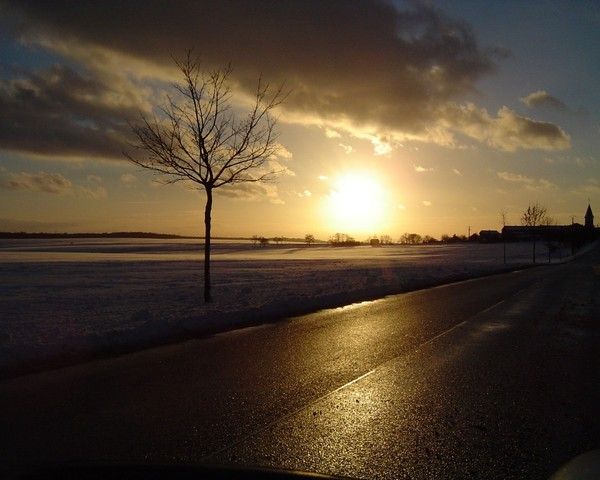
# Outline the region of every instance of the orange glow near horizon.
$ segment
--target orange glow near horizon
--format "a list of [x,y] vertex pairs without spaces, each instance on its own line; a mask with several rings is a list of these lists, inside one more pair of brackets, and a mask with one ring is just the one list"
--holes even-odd
[[372,234],[382,230],[386,219],[386,192],[376,177],[369,173],[361,172],[348,172],[334,179],[331,191],[327,198],[328,226],[336,231],[356,235]]

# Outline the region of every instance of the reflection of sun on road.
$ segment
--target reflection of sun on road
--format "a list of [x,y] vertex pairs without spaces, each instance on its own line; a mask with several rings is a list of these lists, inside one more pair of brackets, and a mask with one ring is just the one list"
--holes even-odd
[[384,191],[377,179],[367,173],[348,173],[337,178],[327,199],[329,227],[352,234],[369,234],[380,229],[384,220],[385,204]]

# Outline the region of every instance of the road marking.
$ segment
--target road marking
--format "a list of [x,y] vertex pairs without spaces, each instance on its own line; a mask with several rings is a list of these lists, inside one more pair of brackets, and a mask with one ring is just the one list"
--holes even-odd
[[239,439],[228,445],[218,449],[203,456],[200,461],[205,462],[209,459],[215,457],[228,450],[232,450],[243,443],[250,438],[255,437],[259,435],[278,423],[282,423],[294,416],[304,411],[310,410],[311,406],[316,404],[355,384],[371,375],[376,371],[397,360],[398,358],[418,352],[421,348],[432,343],[446,335],[463,326],[479,315],[492,310],[506,301],[503,299],[459,323],[440,333],[418,345],[412,349],[390,358],[379,364],[369,371],[338,387],[277,418],[272,419],[262,426],[246,434],[242,435]]
[[375,370],[381,365],[378,365],[373,369],[358,377],[353,380],[352,380],[321,397],[319,398],[323,398],[325,397],[333,394],[359,381],[375,372]]
[[388,362],[387,361],[382,364],[352,380],[337,388],[327,393],[316,398],[284,415],[267,422],[266,424],[242,436],[242,437],[230,444],[205,455],[200,459],[200,463],[206,462],[206,460],[216,456],[228,450],[233,449],[252,437],[257,436],[264,432],[274,425],[285,421],[301,412],[309,409],[312,405],[316,404],[340,391],[372,374],[382,365]]
[[465,320],[442,332],[433,337],[426,341],[418,345],[414,350],[415,352],[425,346],[446,335],[450,333],[456,329],[466,324],[471,320],[482,314],[490,311],[497,307],[505,302],[504,299],[479,312]]
[[[413,351],[417,351],[424,346],[425,346],[444,336],[449,333],[450,333],[456,329],[466,324],[469,320],[467,319],[442,332],[427,340],[415,347]],[[403,355],[398,355],[396,358]]]
[[[475,315],[476,316],[480,314],[485,313],[493,309],[506,301],[504,299],[483,310]],[[522,293],[520,292],[524,290],[523,288],[523,290],[519,290],[516,294]],[[473,318],[472,316],[471,318]]]

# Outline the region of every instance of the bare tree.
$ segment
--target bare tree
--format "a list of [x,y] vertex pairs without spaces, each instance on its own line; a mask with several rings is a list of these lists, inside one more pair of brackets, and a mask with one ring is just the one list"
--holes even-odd
[[248,182],[260,182],[272,179],[277,172],[270,168],[268,161],[278,153],[276,122],[271,113],[285,99],[281,88],[273,90],[259,78],[251,106],[245,115],[237,114],[232,110],[229,81],[230,67],[203,73],[200,65],[189,50],[184,59],[175,62],[181,74],[181,82],[174,85],[175,96],[168,96],[159,117],[142,115],[140,125],[132,125],[133,132],[137,140],[134,151],[125,154],[129,160],[164,177],[164,183],[188,182],[206,193],[204,216],[205,233],[204,256],[204,302],[211,302],[210,260],[211,242],[211,216],[213,201],[213,190],[220,187]]
[[306,234],[304,239],[306,244],[309,246],[316,241],[314,235],[310,234]]
[[379,239],[381,244],[384,245],[390,245],[393,243],[390,235],[384,234],[385,235],[381,235]]
[[402,235],[400,239],[400,243],[406,245],[411,245],[418,244],[422,243],[423,238],[419,234],[415,233],[409,233],[407,232]]
[[540,225],[547,226],[552,226],[557,224],[557,222],[554,217],[553,217],[546,215],[542,220],[540,223]]
[[329,238],[330,245],[335,246],[355,246],[361,243],[357,241],[352,236],[342,233],[336,233]]
[[544,225],[547,220],[547,209],[536,202],[535,204],[530,204],[521,216],[521,222],[523,226],[531,227],[533,238],[533,263],[536,263],[536,243],[537,239],[536,230],[537,226]]

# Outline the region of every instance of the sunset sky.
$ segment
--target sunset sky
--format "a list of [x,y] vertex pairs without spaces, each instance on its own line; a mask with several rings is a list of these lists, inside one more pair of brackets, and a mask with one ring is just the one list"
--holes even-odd
[[409,1],[276,1],[154,2],[150,1],[48,2],[0,1],[0,231],[145,231],[202,235],[203,194],[183,185],[159,185],[151,174],[129,163],[123,155],[131,138],[130,123],[153,111],[178,76],[172,60],[192,47],[208,69],[230,64],[239,109],[261,76],[275,86],[284,81],[290,95],[278,113],[281,149],[276,162],[286,170],[273,185],[246,185],[216,193],[212,233],[224,236],[278,235],[301,237],[310,232],[322,240],[339,231],[363,239],[372,234],[387,234],[396,239],[405,232],[439,235],[500,228],[499,211],[507,210],[509,223],[519,223],[520,212],[531,202],[539,201],[559,223],[581,222],[589,199],[600,217],[600,5],[594,1]]

